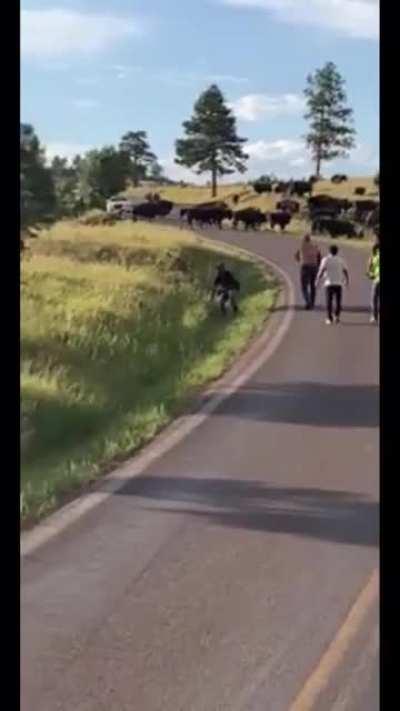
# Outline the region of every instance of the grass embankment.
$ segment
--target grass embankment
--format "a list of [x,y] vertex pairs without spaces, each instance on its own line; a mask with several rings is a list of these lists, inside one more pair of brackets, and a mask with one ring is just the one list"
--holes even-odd
[[[21,367],[22,413],[29,436],[22,455],[21,513],[23,521],[31,521],[50,511],[69,494],[89,482],[152,438],[157,431],[182,411],[199,387],[218,377],[241,351],[265,320],[278,292],[278,282],[259,263],[234,250],[173,228],[126,223],[110,227],[84,227],[74,223],[60,223],[31,244],[31,252],[22,262],[22,360]],[[241,314],[224,320],[208,297],[216,263],[222,259],[237,273],[242,285]]]
[[[282,199],[282,195],[274,193],[266,193],[258,195],[251,186],[242,183],[219,186],[217,200],[224,200],[235,210],[251,207],[258,208],[264,212],[276,209],[276,204]],[[373,177],[353,177],[340,184],[335,184],[328,180],[322,180],[315,184],[313,194],[324,194],[347,199],[379,199],[379,193],[373,181]],[[167,199],[179,204],[195,204],[207,201],[212,201],[210,188],[206,186],[190,186],[183,188],[179,186],[153,186],[151,189],[148,187],[128,188],[125,194],[132,197],[143,197],[149,192],[158,192],[163,199]],[[309,220],[294,215],[288,231],[295,235],[304,235],[311,227]],[[350,245],[370,248],[372,242],[376,240],[372,230],[366,230],[364,241],[351,240]],[[365,188],[365,195],[357,197],[354,193],[356,186]],[[301,204],[301,208],[306,208],[306,200],[295,197]],[[235,206],[232,199],[234,195],[239,195],[239,203]],[[350,243],[344,238],[338,242]],[[269,229],[263,225],[262,230]],[[328,243],[331,238],[325,238]]]

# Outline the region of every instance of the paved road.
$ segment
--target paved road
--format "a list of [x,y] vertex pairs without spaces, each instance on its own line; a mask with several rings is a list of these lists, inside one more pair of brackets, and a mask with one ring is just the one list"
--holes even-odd
[[[309,313],[297,309],[292,326],[274,355],[246,384],[182,442],[140,476],[56,539],[24,560],[22,568],[22,711],[288,711],[309,677],[313,674],[378,563],[378,357],[378,328],[369,325],[365,308],[370,290],[365,278],[365,252],[346,251],[352,279],[342,325],[325,327],[322,310]],[[378,610],[375,603],[334,667],[315,707],[319,711],[376,711],[378,707]],[[292,254],[298,242],[288,237],[223,233],[222,238],[275,260],[298,283]]]

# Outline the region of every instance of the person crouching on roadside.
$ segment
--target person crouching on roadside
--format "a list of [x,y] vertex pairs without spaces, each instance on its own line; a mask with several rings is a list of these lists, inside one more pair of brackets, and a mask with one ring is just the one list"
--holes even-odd
[[226,316],[227,305],[230,304],[234,312],[238,314],[238,306],[234,294],[240,290],[240,284],[230,271],[226,269],[224,264],[222,263],[217,266],[217,273],[212,292],[212,298],[217,297],[222,314]]

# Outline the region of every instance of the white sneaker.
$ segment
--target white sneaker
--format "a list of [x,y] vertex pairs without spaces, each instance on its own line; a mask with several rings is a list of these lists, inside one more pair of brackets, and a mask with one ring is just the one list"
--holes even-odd
[[340,317],[336,316],[335,318],[335,322],[336,324],[340,323]]
[[372,323],[376,323],[377,321],[374,316],[371,316],[369,320],[371,324]]
[[332,321],[328,318],[325,320],[325,324],[328,325],[332,325]]

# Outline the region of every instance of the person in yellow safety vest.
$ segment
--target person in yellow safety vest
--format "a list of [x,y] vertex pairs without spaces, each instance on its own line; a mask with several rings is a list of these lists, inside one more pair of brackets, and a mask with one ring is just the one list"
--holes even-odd
[[379,317],[380,307],[380,250],[378,242],[373,247],[371,256],[368,263],[367,276],[372,280],[371,303],[371,310],[370,323],[377,323]]

